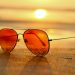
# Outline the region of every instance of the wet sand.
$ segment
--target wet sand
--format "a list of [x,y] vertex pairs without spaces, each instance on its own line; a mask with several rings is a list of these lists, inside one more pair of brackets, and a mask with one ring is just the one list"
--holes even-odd
[[29,51],[27,50],[29,49],[13,49],[15,50],[10,53],[12,54],[6,54],[1,51],[0,52],[0,75],[75,75],[75,49],[69,48],[70,49],[62,48],[58,49],[60,48],[53,48],[55,49],[50,49],[49,53],[44,57],[38,57],[34,55]]

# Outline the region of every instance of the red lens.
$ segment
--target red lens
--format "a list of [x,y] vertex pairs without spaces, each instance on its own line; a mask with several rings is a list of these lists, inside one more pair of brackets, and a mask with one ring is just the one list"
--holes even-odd
[[28,30],[24,32],[24,40],[26,44],[26,45],[30,51],[34,54],[38,56],[43,56],[47,54],[49,50],[49,43],[47,34],[43,31],[42,30],[32,29],[34,30],[30,29],[32,30]]
[[18,36],[16,32],[14,30],[10,29],[4,29],[0,30],[0,45],[2,49],[6,52],[11,52],[14,48],[17,42]]

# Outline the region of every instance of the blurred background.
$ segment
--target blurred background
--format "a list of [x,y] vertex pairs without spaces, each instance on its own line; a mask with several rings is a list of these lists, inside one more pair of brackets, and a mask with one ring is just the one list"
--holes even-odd
[[[19,33],[24,33],[25,29],[41,29],[47,32],[47,33],[49,37],[49,38],[53,39],[67,37],[75,36],[75,0],[0,0],[0,29],[5,28],[11,28],[16,30],[18,34]],[[75,48],[75,39],[71,38],[73,39],[68,39],[64,40],[56,41],[51,42],[51,48],[68,48],[70,49]],[[23,48],[25,45],[23,41],[23,39],[21,35],[19,37],[20,41],[17,45],[18,48]]]

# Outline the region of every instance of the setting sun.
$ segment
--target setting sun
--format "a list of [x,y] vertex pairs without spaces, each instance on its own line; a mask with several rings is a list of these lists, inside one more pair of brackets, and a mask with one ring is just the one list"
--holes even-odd
[[35,11],[35,17],[39,19],[44,18],[47,14],[46,10],[40,9],[39,9]]

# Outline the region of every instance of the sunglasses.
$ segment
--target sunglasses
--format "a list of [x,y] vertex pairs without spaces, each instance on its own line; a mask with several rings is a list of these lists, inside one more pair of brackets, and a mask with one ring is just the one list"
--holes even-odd
[[[27,47],[31,52],[37,56],[42,56],[46,55],[49,51],[50,45],[50,41],[57,40],[66,39],[71,38],[75,38],[75,37],[60,38],[58,39],[49,39],[47,33],[45,31],[37,29],[29,29],[25,31],[23,35],[22,33],[24,41]],[[7,53],[8,52],[9,53],[14,49],[16,45],[18,40],[18,37],[19,33],[18,35],[16,31],[12,29],[4,28],[5,29],[1,29],[0,32],[0,45],[3,50],[3,51]]]

